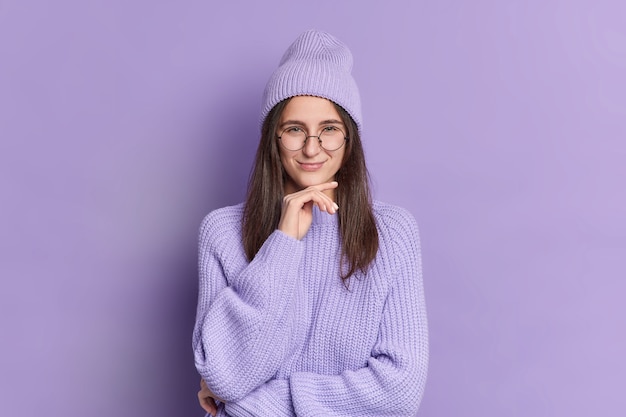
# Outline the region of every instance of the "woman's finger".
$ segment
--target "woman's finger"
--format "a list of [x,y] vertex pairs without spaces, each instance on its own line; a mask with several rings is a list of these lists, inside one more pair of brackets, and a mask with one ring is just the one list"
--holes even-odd
[[217,405],[215,401],[215,396],[210,390],[207,385],[205,381],[201,377],[200,384],[200,390],[198,393],[198,398],[200,405],[205,411],[213,416],[217,415]]
[[323,183],[312,187],[322,191],[337,188],[338,186],[338,182],[336,181],[330,181],[332,182]]
[[217,412],[217,405],[215,401],[211,396],[207,396],[207,390],[204,389],[198,392],[198,398],[200,405],[205,411],[213,416],[215,416]]
[[311,201],[322,210],[331,213],[335,213],[339,206],[327,195],[322,191],[325,189],[329,189],[322,186],[328,186],[331,188],[335,188],[338,184],[335,182],[315,186],[309,187],[305,189],[289,195],[285,196],[283,201],[286,206],[300,209],[307,203]]
[[338,206],[329,195],[327,195],[324,191],[338,187],[338,182],[333,181],[309,187],[291,194],[284,196],[283,201],[281,217],[279,222],[278,229],[290,236],[298,239],[302,239],[308,231],[312,222],[313,215],[312,210],[314,204],[321,210],[331,214],[336,213]]
[[290,195],[284,199],[284,205],[287,210],[300,210],[304,208],[306,204],[310,202],[316,205],[320,210],[334,213],[338,207],[334,201],[323,194],[323,193],[315,191],[308,191],[308,192],[296,195]]

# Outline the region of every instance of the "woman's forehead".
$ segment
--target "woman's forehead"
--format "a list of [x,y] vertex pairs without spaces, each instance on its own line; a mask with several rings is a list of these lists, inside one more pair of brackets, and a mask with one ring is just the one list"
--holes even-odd
[[316,124],[332,122],[337,122],[341,123],[341,117],[333,102],[324,98],[312,96],[297,96],[291,98],[283,110],[281,117],[281,125],[290,120],[299,122],[302,124]]

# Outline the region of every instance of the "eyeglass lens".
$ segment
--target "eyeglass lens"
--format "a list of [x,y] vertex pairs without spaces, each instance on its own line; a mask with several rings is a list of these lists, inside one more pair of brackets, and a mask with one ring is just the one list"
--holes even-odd
[[317,138],[321,147],[326,150],[331,151],[336,150],[342,147],[346,138],[342,130],[336,127],[331,126],[323,129],[318,136],[312,135],[308,135],[303,129],[296,127],[291,127],[284,130],[279,137],[282,144],[286,149],[295,151],[303,148],[306,144],[306,140],[310,138]]

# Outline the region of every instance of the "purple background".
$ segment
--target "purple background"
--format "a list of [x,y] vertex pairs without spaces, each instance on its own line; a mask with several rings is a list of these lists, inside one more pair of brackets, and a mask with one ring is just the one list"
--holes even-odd
[[196,233],[201,218],[210,210],[242,200],[257,137],[261,89],[285,49],[301,31],[314,27],[330,31],[351,46],[363,101],[366,150],[377,198],[409,208],[420,221],[431,340],[431,367],[420,416],[623,416],[626,412],[625,313],[626,235],[626,4],[622,1],[384,1],[268,1],[258,2],[164,1],[0,0],[0,330],[0,416],[202,416],[195,397],[198,383],[190,347],[196,297]]

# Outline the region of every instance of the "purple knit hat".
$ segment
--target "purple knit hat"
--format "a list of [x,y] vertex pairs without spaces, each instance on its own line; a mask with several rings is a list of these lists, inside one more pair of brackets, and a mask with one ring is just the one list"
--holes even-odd
[[291,97],[303,95],[317,96],[331,100],[346,110],[357,124],[359,131],[362,130],[361,104],[358,88],[351,74],[353,63],[352,54],[346,45],[328,33],[315,30],[309,30],[300,35],[291,45],[282,57],[279,66],[269,79],[263,95],[261,115],[262,123],[273,107],[280,102]]

